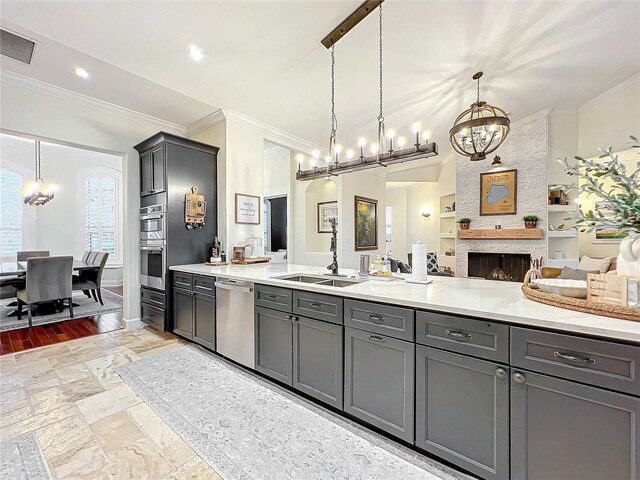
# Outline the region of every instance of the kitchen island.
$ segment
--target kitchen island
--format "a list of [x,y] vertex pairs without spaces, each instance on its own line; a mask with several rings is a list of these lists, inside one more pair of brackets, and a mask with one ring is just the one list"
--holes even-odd
[[[228,282],[241,282],[245,293],[249,284],[253,291],[243,308],[251,331],[238,341],[250,343],[254,356],[246,366],[292,390],[421,451],[451,463],[482,478],[543,479],[640,479],[640,323],[574,312],[526,300],[517,283],[434,276],[431,285],[369,279],[358,283],[354,271],[342,271],[348,276],[340,281],[324,275],[323,267],[277,264],[271,265],[210,267],[202,265],[172,266],[174,290],[191,310],[173,313],[183,324],[173,331],[216,352],[216,338],[203,339],[200,333],[216,331],[215,317],[210,308],[196,307],[206,296],[207,304],[216,304],[214,284],[228,288]],[[227,322],[235,317],[227,310]]]

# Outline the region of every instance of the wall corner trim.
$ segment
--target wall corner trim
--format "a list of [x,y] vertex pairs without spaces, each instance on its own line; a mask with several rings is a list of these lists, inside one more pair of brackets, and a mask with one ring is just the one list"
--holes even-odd
[[179,135],[186,135],[186,129],[184,126],[142,113],[98,99],[81,94],[23,75],[3,69],[0,69],[0,77],[2,82],[15,85],[52,96],[81,105],[99,110],[148,125],[154,126],[160,130]]
[[223,109],[218,109],[210,114],[190,124],[186,128],[186,134],[190,137],[208,128],[226,120],[226,117]]
[[522,118],[518,120],[511,123],[511,129],[515,126],[521,126],[532,121],[549,116],[553,108],[547,108]]
[[613,95],[631,86],[636,83],[640,83],[640,73],[637,73],[632,76],[626,80],[614,86],[595,97],[583,104],[578,108],[578,112],[581,112],[590,108],[599,103],[600,103]]

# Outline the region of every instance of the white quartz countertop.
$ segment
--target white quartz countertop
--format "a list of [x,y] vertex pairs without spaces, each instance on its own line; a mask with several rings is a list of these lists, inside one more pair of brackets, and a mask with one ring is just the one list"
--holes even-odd
[[[541,304],[525,298],[520,289],[521,283],[432,276],[433,282],[428,285],[411,284],[401,280],[388,282],[371,279],[348,287],[336,287],[283,280],[278,277],[300,273],[325,275],[326,269],[316,266],[289,264],[234,265],[219,267],[212,267],[201,264],[170,266],[171,270],[201,275],[240,280],[295,289],[329,294],[343,297],[456,314],[506,322],[516,325],[546,328],[566,332],[640,343],[640,322],[629,321],[582,313]],[[355,270],[341,269],[340,273],[353,277]]]

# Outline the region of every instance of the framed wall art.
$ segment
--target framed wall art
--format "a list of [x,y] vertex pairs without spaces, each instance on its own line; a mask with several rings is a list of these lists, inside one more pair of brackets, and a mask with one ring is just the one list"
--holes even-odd
[[355,196],[355,213],[354,217],[355,229],[355,251],[372,250],[378,249],[377,234],[377,200],[358,196]]
[[338,214],[338,205],[337,201],[330,201],[326,202],[321,202],[317,204],[317,233],[332,233],[332,228],[329,220],[335,217],[337,220]]
[[235,224],[260,224],[260,217],[261,205],[259,196],[255,196],[236,193],[235,196]]
[[480,188],[480,215],[512,215],[517,213],[517,170],[511,170],[481,173]]

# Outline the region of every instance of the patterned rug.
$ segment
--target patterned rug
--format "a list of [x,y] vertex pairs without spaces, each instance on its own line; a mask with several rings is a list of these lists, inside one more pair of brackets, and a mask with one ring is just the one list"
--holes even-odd
[[[122,296],[102,288],[102,297],[105,305],[102,305],[91,298],[87,298],[81,291],[73,292],[73,302],[79,306],[74,306],[74,318],[103,314],[121,311],[123,307],[123,303]],[[4,299],[0,301],[0,331],[5,331],[28,327],[28,322],[26,310],[20,321],[16,316],[9,316],[9,314],[15,311],[17,307],[7,305],[16,299]],[[69,310],[66,308],[61,312],[45,315],[35,315],[33,318],[33,325],[42,325],[70,319]]]
[[50,472],[34,433],[31,432],[0,443],[0,479],[23,480],[45,480],[53,478]]
[[196,346],[188,346],[165,354],[144,359],[116,368],[121,377],[141,398],[213,468],[226,480],[255,479],[321,479],[448,480],[469,478],[412,451],[268,382]]

